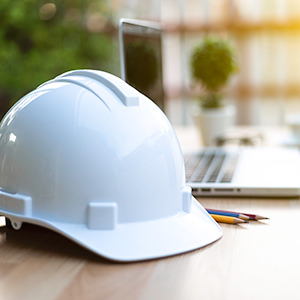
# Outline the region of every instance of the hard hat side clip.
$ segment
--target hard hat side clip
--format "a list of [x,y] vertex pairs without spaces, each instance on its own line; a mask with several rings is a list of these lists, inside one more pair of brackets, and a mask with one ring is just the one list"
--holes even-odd
[[88,213],[87,221],[87,225],[89,229],[100,230],[112,230],[116,228],[117,224],[117,203],[111,202],[90,202],[89,201],[87,215]]
[[187,186],[186,185],[183,189],[182,194],[183,210],[184,211],[187,213],[190,213],[191,211],[192,198],[192,194],[191,187]]
[[20,214],[24,216],[31,216],[32,210],[32,198],[29,196],[27,196],[19,194],[14,194],[6,192],[2,190],[0,190],[0,206],[1,208],[10,212]]

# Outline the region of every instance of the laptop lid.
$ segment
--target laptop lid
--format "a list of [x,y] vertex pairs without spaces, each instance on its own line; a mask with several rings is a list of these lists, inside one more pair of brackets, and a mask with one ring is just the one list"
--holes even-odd
[[162,61],[162,29],[159,23],[140,20],[126,19],[121,19],[119,23],[119,38],[120,48],[121,78],[134,87],[153,101],[163,110],[165,109],[163,84]]

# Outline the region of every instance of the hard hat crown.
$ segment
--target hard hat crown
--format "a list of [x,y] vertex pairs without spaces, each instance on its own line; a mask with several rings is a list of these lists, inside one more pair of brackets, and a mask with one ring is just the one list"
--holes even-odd
[[[154,242],[158,233],[166,238],[179,228],[186,218],[193,219],[196,209],[196,214],[203,214],[204,210],[192,197],[190,188],[185,185],[184,163],[180,147],[173,128],[161,110],[150,100],[117,77],[101,71],[85,70],[78,70],[65,73],[43,84],[17,102],[6,115],[0,124],[0,211],[13,221],[13,225],[17,230],[22,222],[28,222],[44,226],[62,233],[93,251],[106,257],[119,260],[135,260],[163,256],[185,251],[203,244],[203,240],[192,238],[189,243],[180,243],[174,239],[173,245],[164,240],[165,246],[156,245],[156,250],[146,243]],[[213,222],[206,213],[205,221],[189,221],[205,228]],[[220,229],[213,224],[214,238],[220,237]],[[132,242],[139,245],[136,250],[131,250],[129,240],[133,238]],[[144,239],[147,230],[149,241]]]

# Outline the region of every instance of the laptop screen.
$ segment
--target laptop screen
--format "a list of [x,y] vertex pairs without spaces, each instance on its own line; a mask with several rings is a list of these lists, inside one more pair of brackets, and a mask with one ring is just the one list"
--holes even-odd
[[149,22],[125,19],[120,20],[119,34],[121,61],[121,71],[122,79],[134,87],[153,101],[164,111],[164,94],[163,87],[162,64],[162,31],[159,24]]

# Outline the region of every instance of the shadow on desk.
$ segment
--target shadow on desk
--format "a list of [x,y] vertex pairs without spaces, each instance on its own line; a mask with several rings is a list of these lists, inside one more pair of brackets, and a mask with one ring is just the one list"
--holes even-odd
[[15,230],[6,226],[0,228],[0,241],[1,245],[0,252],[7,251],[17,251],[21,249],[24,253],[29,251],[33,254],[34,251],[36,255],[49,253],[49,255],[65,257],[70,257],[76,259],[84,259],[95,263],[99,262],[108,264],[113,262],[108,261],[80,246],[61,235],[48,229],[33,224],[23,223],[21,230]]

